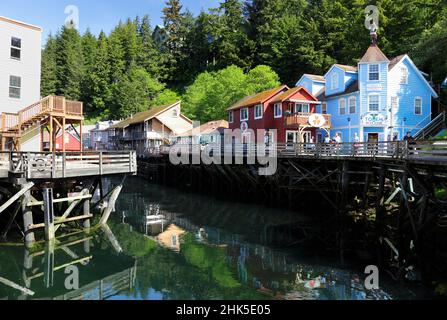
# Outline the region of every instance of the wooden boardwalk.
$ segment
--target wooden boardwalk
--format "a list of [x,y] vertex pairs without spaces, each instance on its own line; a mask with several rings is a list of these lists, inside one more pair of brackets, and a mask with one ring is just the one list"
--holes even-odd
[[16,177],[23,178],[27,180],[47,180],[80,177],[99,176],[121,174],[136,174],[137,170],[137,164],[136,153],[132,151],[126,152],[85,152],[63,153],[39,152],[4,152],[0,153],[0,179],[8,179],[12,177]]
[[281,143],[264,146],[252,144],[209,145],[205,147],[198,145],[174,145],[170,147],[163,147],[151,150],[148,157],[155,157],[171,155],[200,155],[204,153],[211,156],[220,157],[255,157],[258,155],[267,155],[271,157],[286,158],[295,158],[333,160],[346,160],[373,161],[377,160],[394,161],[405,161],[415,163],[422,163],[447,165],[447,140],[440,141],[418,141],[415,145],[400,141],[396,142],[356,143],[327,144],[323,143]]

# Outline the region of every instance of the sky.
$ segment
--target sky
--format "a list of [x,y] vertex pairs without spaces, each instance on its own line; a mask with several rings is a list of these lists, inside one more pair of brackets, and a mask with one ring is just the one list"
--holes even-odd
[[[66,8],[73,5],[77,7],[79,11],[79,29],[82,34],[88,27],[96,35],[102,30],[108,33],[114,28],[120,20],[125,20],[130,17],[141,16],[149,14],[152,25],[162,24],[161,11],[165,4],[165,0],[53,0],[25,0],[3,1],[0,1],[0,16],[4,16],[13,19],[39,26],[43,28],[43,41],[44,43],[49,33],[56,33],[65,22],[69,14],[65,13]],[[218,6],[220,0],[184,0],[180,2],[196,15],[203,9],[204,10]]]

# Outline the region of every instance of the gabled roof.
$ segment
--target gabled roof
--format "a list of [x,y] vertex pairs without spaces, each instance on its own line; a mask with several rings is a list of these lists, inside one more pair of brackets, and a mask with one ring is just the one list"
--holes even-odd
[[304,74],[302,78],[300,80],[304,77],[306,77],[312,80],[317,82],[321,82],[325,83],[326,81],[324,77],[325,76],[310,74]]
[[346,72],[352,73],[356,73],[358,72],[358,68],[356,67],[346,65],[338,64],[334,64],[326,73],[324,76],[326,78],[331,71],[335,68],[338,68]]
[[438,94],[437,93],[430,84],[423,74],[414,63],[410,57],[406,54],[397,57],[393,59],[390,63],[390,65],[393,64],[391,69],[389,67],[389,71],[401,63],[405,60],[407,60],[418,76],[429,89],[431,93],[434,98],[438,98]]
[[367,51],[359,63],[363,63],[380,62],[390,62],[388,58],[386,56],[380,49],[377,45],[373,44],[371,44]]
[[273,103],[278,102],[282,102],[286,101],[292,96],[296,93],[300,91],[305,91],[314,101],[318,101],[317,100],[308,90],[303,87],[294,87],[296,88],[292,88],[276,96],[275,97],[272,101]]
[[212,134],[216,132],[216,130],[220,132],[223,129],[228,129],[229,125],[228,121],[224,120],[217,120],[215,121],[211,121],[207,123],[206,123],[198,128],[195,128],[179,135],[179,136],[188,137],[194,136],[198,131],[202,135]]
[[160,114],[180,104],[180,101],[173,104],[169,105],[154,107],[147,111],[142,112],[138,113],[133,116],[128,118],[121,122],[110,127],[109,129],[123,129],[133,124],[135,124],[143,122],[152,119],[156,117]]
[[342,69],[347,72],[357,72],[358,70],[358,68],[353,66],[346,65],[340,64],[336,64],[334,65]]
[[346,89],[344,92],[342,92],[326,96],[325,91],[326,90],[321,90],[319,94],[318,96],[317,94],[317,99],[321,101],[325,101],[328,99],[332,98],[349,94],[360,91],[359,90],[359,85],[358,81],[353,81]]
[[229,108],[228,107],[227,111],[236,110],[241,108],[263,103],[268,100],[282,91],[290,89],[285,85],[279,87],[267,90],[244,98],[240,100],[235,104]]
[[403,60],[403,58],[407,55],[405,54],[401,55],[400,55],[390,60],[389,69],[390,72],[399,62]]

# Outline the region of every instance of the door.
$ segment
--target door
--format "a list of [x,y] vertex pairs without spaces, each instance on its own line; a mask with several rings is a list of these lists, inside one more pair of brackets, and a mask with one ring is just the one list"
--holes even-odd
[[377,143],[379,140],[379,134],[377,133],[368,133],[368,142],[373,143]]
[[292,150],[296,149],[295,148],[295,144],[298,143],[299,143],[299,135],[300,135],[299,131],[287,131],[286,134],[286,148]]

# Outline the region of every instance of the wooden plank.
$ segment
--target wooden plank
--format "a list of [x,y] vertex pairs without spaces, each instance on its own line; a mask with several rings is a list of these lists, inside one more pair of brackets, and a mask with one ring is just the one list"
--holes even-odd
[[[54,221],[54,225],[59,225],[71,222],[82,220],[90,219],[94,216],[91,214],[86,214],[88,215],[83,215],[70,218],[63,219],[57,220]],[[45,223],[41,223],[43,224],[36,224],[30,225],[29,229],[34,229],[45,228]]]
[[[92,197],[92,195],[80,195],[82,196],[78,196],[65,198],[54,199],[53,202],[54,203],[60,203],[74,201],[86,199],[91,199]],[[34,201],[27,204],[28,207],[37,206],[41,206],[45,203],[42,201]]]
[[23,186],[23,188],[12,197],[5,203],[0,207],[0,214],[5,210],[12,204],[15,202],[28,191],[34,186],[34,183],[32,182],[29,183]]
[[17,290],[23,293],[24,294],[31,296],[35,295],[35,292],[32,291],[13,282],[9,280],[2,277],[0,277],[0,283]]

